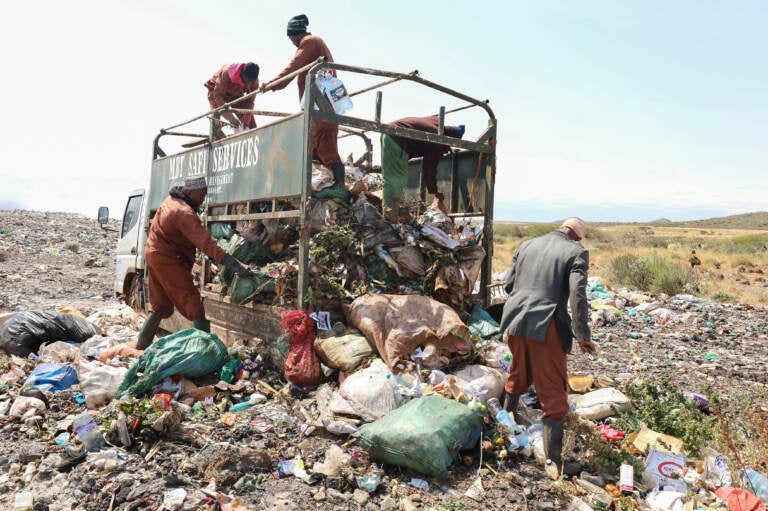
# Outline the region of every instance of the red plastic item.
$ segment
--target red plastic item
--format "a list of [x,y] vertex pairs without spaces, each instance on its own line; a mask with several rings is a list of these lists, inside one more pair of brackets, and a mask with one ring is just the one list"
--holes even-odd
[[730,510],[737,511],[766,511],[765,506],[757,496],[747,490],[739,488],[725,487],[721,487],[714,491],[715,495],[722,500],[728,505]]
[[601,424],[598,428],[600,432],[603,439],[607,441],[613,442],[620,441],[625,437],[625,433],[619,430],[617,430],[606,424]]
[[285,360],[284,373],[286,380],[297,385],[308,386],[315,386],[322,382],[324,378],[321,369],[319,359],[313,348],[315,337],[315,322],[302,310],[290,310],[282,313],[280,325],[284,333],[289,335],[290,348]]
[[154,407],[158,410],[162,411],[166,411],[171,409],[171,402],[173,397],[169,394],[163,393],[157,393],[152,398],[152,403]]

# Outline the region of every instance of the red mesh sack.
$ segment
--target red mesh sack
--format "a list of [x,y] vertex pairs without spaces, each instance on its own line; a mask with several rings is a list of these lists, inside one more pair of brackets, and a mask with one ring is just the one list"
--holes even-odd
[[320,365],[320,361],[313,347],[315,336],[314,322],[303,310],[290,310],[282,313],[280,325],[284,334],[288,334],[290,348],[285,360],[284,375],[287,381],[301,386],[316,386],[324,380]]

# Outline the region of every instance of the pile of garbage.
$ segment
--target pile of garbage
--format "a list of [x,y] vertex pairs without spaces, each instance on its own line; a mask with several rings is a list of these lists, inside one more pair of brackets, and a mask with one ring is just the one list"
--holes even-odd
[[[367,293],[418,294],[430,296],[468,315],[471,308],[470,297],[475,292],[485,255],[481,244],[483,230],[482,217],[472,217],[459,226],[436,204],[430,205],[409,222],[392,224],[383,218],[375,173],[362,176],[355,168],[348,168],[349,188],[354,192],[350,197],[332,198],[313,198],[309,201],[310,255],[310,290],[309,303],[317,309],[329,312],[335,322],[343,319],[343,304]],[[251,266],[254,274],[251,279],[240,279],[227,269],[222,269],[209,285],[211,289],[230,295],[235,303],[242,304],[252,301],[282,305],[295,303],[298,271],[298,230],[296,221],[288,218],[257,221],[215,222],[210,224],[211,233],[225,250],[239,260]],[[319,192],[333,180],[330,170],[319,167],[314,170],[313,187]],[[294,204],[285,203],[279,206],[294,208]]]
[[[520,398],[518,422],[499,407],[511,356],[493,319],[477,306],[466,323],[451,306],[421,295],[364,294],[348,304],[343,321],[333,322],[328,312],[285,311],[280,319],[284,334],[269,353],[247,345],[226,346],[214,335],[192,329],[164,336],[143,352],[134,348],[142,319],[127,307],[108,307],[85,318],[74,309],[5,313],[0,321],[0,421],[3,450],[0,462],[0,504],[14,510],[149,509],[305,509],[309,503],[337,509],[528,509],[763,509],[768,493],[764,452],[748,459],[745,453],[718,451],[698,440],[717,417],[704,383],[725,385],[721,359],[735,360],[764,346],[768,329],[765,312],[745,305],[720,305],[690,296],[653,296],[622,290],[612,294],[593,279],[590,288],[593,328],[601,349],[595,358],[572,357],[569,384],[571,411],[567,427],[566,460],[583,464],[577,477],[561,477],[562,470],[545,470],[540,411],[534,387]],[[653,422],[650,405],[666,401],[667,422]],[[740,379],[743,389],[760,383]],[[684,421],[689,429],[666,429]],[[757,375],[742,367],[738,377]],[[728,386],[722,386],[720,399],[728,399]],[[761,460],[762,464],[747,464],[744,459]]]

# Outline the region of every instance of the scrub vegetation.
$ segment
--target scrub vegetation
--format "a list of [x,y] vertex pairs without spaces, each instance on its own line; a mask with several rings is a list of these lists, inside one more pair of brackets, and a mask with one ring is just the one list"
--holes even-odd
[[[757,304],[768,304],[768,212],[684,223],[617,224],[597,223],[587,225],[587,235],[583,243],[590,251],[590,275],[601,277],[608,286],[633,288],[647,292],[672,294],[689,293],[721,302],[739,302]],[[494,272],[504,272],[509,268],[514,251],[522,241],[555,229],[559,223],[547,223],[495,222]]]

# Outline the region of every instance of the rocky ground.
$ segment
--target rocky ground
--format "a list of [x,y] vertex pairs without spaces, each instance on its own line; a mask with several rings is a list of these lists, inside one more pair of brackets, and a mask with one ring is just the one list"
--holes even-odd
[[[114,403],[101,410],[107,441],[117,446],[84,457],[77,453],[77,440],[59,446],[53,437],[71,430],[71,418],[84,410],[75,388],[48,395],[48,407],[33,417],[16,418],[0,415],[0,509],[70,510],[251,509],[486,509],[566,509],[571,495],[579,492],[571,485],[550,482],[536,461],[492,445],[465,452],[445,479],[427,478],[409,470],[385,464],[376,474],[365,452],[345,435],[335,437],[318,425],[316,395],[291,394],[279,371],[264,361],[256,372],[264,383],[217,384],[214,407],[181,408],[162,413],[139,402],[126,407],[129,420],[140,415],[144,422],[130,425],[131,447],[121,446],[117,434],[109,428],[118,411]],[[679,390],[730,397],[737,391],[755,410],[764,407],[768,342],[768,318],[765,310],[745,304],[715,304],[692,296],[656,297],[623,290],[610,300],[593,302],[594,335],[600,339],[597,355],[572,354],[569,360],[570,372],[588,374],[603,384],[621,388],[629,382],[669,378]],[[74,308],[86,315],[122,307],[112,296],[116,232],[101,230],[95,220],[71,214],[0,211],[0,313],[38,309]],[[0,404],[12,402],[36,361],[0,355]],[[572,429],[582,432],[567,439],[571,458],[584,461],[595,475],[600,472],[582,423]],[[336,444],[350,457],[335,475],[321,475],[312,470]],[[226,408],[256,390],[268,396],[266,402],[246,411],[232,424]],[[282,473],[277,462],[292,460],[299,456],[308,472],[304,477]],[[372,494],[358,487],[356,476],[381,475],[381,484]],[[485,491],[471,499],[466,493],[479,478]],[[247,347],[238,347],[241,357],[258,360],[258,353]],[[24,508],[18,499],[32,495],[34,508]],[[133,318],[123,320],[123,327],[134,330],[140,322]],[[428,487],[416,488],[413,478],[426,480]],[[619,473],[605,473],[606,482],[615,481]],[[766,459],[767,452],[757,453],[755,459]]]

